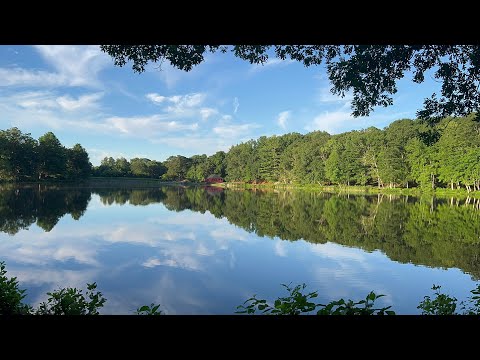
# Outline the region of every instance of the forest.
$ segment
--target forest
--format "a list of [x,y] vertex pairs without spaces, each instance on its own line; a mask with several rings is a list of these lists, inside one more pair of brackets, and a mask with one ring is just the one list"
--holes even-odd
[[92,166],[85,150],[78,143],[71,149],[63,147],[54,134],[50,132],[36,140],[16,128],[0,131],[0,180],[15,181],[50,178],[57,179],[76,179],[90,176],[155,178],[170,181],[188,180],[199,183],[211,174],[216,174],[231,182],[286,184],[350,185],[375,186],[380,188],[415,187],[434,189],[438,187],[447,187],[452,189],[465,188],[468,192],[480,190],[480,123],[476,121],[475,113],[465,117],[445,118],[433,126],[419,120],[404,119],[393,122],[383,130],[374,127],[332,135],[322,131],[316,131],[305,134],[291,133],[279,136],[263,136],[232,146],[228,152],[219,151],[209,157],[205,154],[186,157],[181,155],[171,156],[162,162],[143,158],[132,159],[105,157],[99,166]]

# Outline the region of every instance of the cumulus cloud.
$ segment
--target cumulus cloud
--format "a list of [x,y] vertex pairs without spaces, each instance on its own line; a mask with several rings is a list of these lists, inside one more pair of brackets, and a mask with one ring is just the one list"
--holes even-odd
[[285,130],[286,129],[287,121],[289,118],[291,114],[291,111],[284,111],[279,113],[277,119],[277,123],[281,128]]

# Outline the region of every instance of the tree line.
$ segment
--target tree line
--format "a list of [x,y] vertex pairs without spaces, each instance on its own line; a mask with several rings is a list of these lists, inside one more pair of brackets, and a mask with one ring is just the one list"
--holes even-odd
[[200,182],[213,173],[233,182],[295,184],[344,185],[372,185],[380,188],[411,187],[433,188],[446,187],[453,189],[464,187],[468,192],[480,189],[480,124],[476,120],[475,113],[466,117],[445,118],[432,127],[419,120],[404,119],[393,122],[383,130],[373,127],[332,135],[323,131],[316,131],[305,134],[291,133],[280,136],[263,136],[232,146],[228,152],[219,151],[209,157],[205,154],[186,157],[181,155],[171,156],[163,162],[144,158],[132,159],[105,157],[99,166],[92,167],[88,160],[88,153],[78,144],[71,149],[64,148],[52,132],[47,133],[37,141],[15,128],[0,132],[0,180],[15,180],[57,178],[75,179],[89,176],[128,177],[143,177],[174,181],[185,180]]
[[383,130],[374,127],[332,135],[323,131],[316,131],[305,134],[291,133],[280,136],[264,136],[234,145],[226,152],[220,151],[210,156],[204,154],[187,157],[180,155],[172,156],[163,162],[141,159],[105,158],[99,167],[93,168],[96,176],[135,176],[160,178],[164,180],[186,180],[200,182],[211,174],[217,174],[232,182],[292,184],[344,185],[372,185],[380,188],[413,187],[431,188],[446,187],[453,189],[465,187],[468,192],[480,189],[480,125],[473,114],[463,118],[445,118],[433,127],[420,120],[401,119],[393,122]]
[[33,181],[49,179],[67,179],[74,180],[87,178],[91,173],[92,166],[87,151],[79,144],[75,144],[72,148],[68,148],[62,145],[58,138],[51,132],[47,132],[37,140],[31,137],[30,133],[22,133],[18,128],[14,127],[7,130],[0,130],[0,181]]

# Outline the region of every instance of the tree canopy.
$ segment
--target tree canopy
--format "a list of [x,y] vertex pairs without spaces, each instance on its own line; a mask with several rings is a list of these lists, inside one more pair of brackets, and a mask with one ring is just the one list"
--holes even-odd
[[393,96],[397,91],[397,82],[409,73],[414,83],[422,83],[427,72],[433,71],[433,77],[441,83],[441,95],[433,93],[430,98],[424,99],[424,108],[417,111],[417,116],[433,124],[448,116],[465,116],[473,112],[478,113],[480,105],[480,45],[241,45],[229,46],[207,45],[102,45],[100,49],[112,57],[116,66],[124,66],[130,61],[134,72],[142,73],[149,62],[161,63],[166,60],[173,66],[184,71],[189,71],[204,61],[206,53],[219,51],[223,53],[230,51],[237,57],[253,64],[264,64],[271,55],[283,60],[288,59],[300,62],[307,67],[324,64],[331,84],[331,93],[343,97],[349,92],[353,93],[351,107],[353,117],[368,116],[376,106],[386,107],[393,104]]

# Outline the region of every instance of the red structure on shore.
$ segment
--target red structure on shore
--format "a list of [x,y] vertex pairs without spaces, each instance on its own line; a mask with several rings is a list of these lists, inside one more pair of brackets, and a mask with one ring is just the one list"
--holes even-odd
[[214,174],[210,175],[204,180],[204,182],[211,183],[220,183],[224,182],[224,180],[221,176]]

